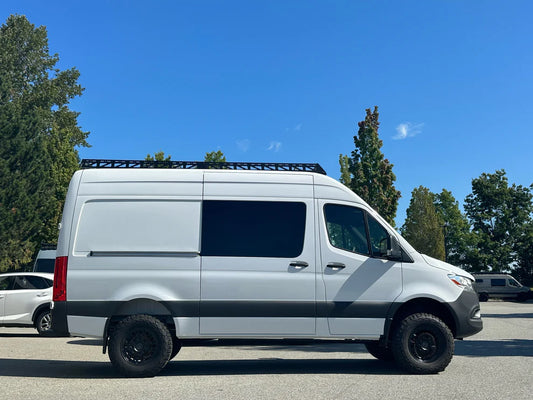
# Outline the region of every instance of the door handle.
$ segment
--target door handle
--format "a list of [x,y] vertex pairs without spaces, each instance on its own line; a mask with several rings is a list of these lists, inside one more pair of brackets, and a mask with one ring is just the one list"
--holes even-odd
[[347,266],[343,263],[335,262],[330,262],[332,263],[328,263],[327,266],[328,268],[337,269],[343,269]]
[[300,268],[305,268],[309,266],[310,265],[306,262],[302,261],[294,261],[289,264],[291,267]]

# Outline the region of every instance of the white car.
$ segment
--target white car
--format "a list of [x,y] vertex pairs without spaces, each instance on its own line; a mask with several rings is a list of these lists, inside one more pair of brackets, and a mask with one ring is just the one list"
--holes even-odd
[[35,327],[41,335],[48,335],[52,333],[50,305],[52,297],[53,274],[47,273],[8,273],[4,274],[0,274],[0,326],[24,326]]

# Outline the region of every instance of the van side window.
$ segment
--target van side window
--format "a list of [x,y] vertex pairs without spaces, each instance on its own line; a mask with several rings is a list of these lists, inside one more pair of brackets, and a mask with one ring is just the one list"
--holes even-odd
[[506,286],[506,280],[504,279],[491,279],[491,286]]
[[366,255],[370,255],[366,232],[366,228],[363,210],[353,207],[341,205],[327,204],[324,209],[326,224],[329,240],[332,246],[344,250]]
[[306,216],[306,204],[299,202],[238,201],[208,201],[203,201],[202,228],[202,240],[201,255],[206,256],[293,258],[300,255],[303,251]]

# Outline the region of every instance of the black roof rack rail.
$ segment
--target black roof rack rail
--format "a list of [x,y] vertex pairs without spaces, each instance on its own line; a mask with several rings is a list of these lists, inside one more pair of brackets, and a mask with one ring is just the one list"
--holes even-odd
[[313,172],[327,175],[324,169],[317,163],[274,163],[252,162],[212,162],[190,161],[157,161],[135,160],[116,160],[94,159],[82,159],[80,165],[81,169],[98,168],[158,168],[181,169],[218,169],[241,170],[270,171],[285,171],[308,172]]

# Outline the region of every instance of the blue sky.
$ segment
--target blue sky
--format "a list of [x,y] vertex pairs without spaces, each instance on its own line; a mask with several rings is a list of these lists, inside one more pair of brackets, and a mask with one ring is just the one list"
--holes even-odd
[[396,222],[401,225],[414,187],[422,185],[437,193],[445,187],[462,203],[471,190],[471,179],[505,168],[510,182],[529,186],[533,181],[531,162],[533,114],[533,3],[529,1],[258,1],[41,1],[3,0],[0,5],[1,22],[14,13],[26,15],[33,24],[47,26],[51,52],[58,52],[62,70],[75,66],[81,73],[80,83],[86,88],[83,96],[73,101],[72,108],[80,112],[79,123],[88,132],[91,148],[79,150],[82,158],[140,159],[161,149],[175,160],[201,160],[207,151],[222,150],[230,161],[319,162],[332,177],[339,178],[338,156],[353,151],[353,136],[368,107],[379,106],[384,155],[393,163],[397,187],[402,193]]

